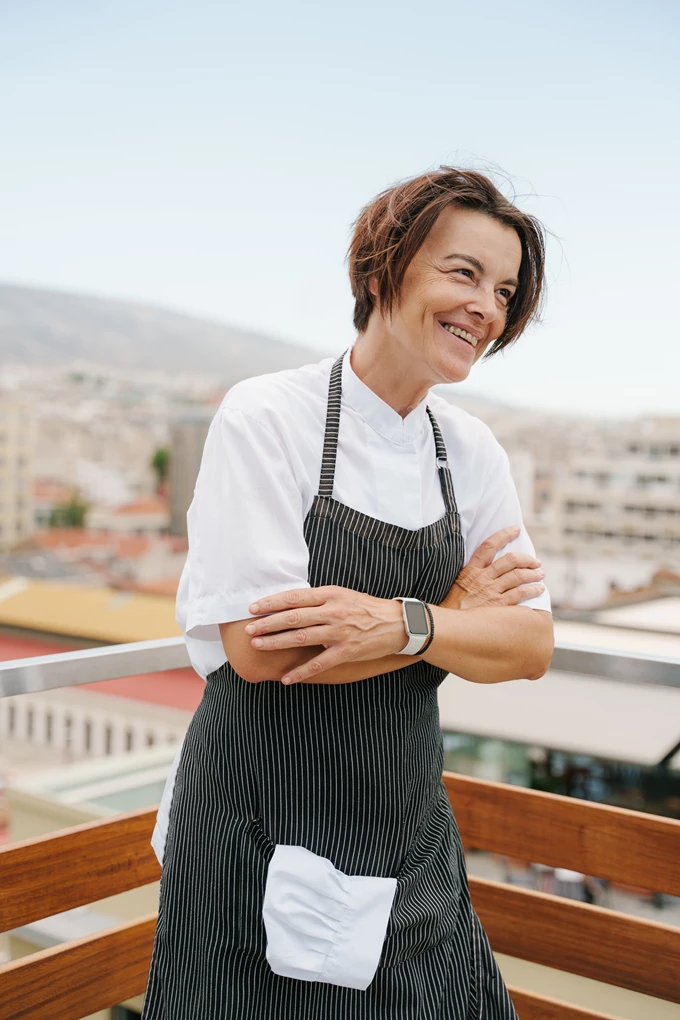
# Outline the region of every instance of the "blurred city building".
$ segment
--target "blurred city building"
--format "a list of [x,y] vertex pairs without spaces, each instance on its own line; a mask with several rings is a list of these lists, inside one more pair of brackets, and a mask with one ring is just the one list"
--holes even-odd
[[73,487],[55,478],[49,477],[45,478],[35,478],[33,486],[34,525],[36,529],[46,528],[50,525],[55,509],[67,503],[74,493]]
[[102,506],[94,506],[88,509],[86,520],[87,528],[94,531],[116,532],[140,535],[160,535],[169,532],[170,514],[167,500],[156,495],[148,495],[132,502],[113,508]]
[[14,544],[30,535],[33,530],[33,489],[34,469],[34,418],[30,403],[15,399],[0,392],[0,550],[11,548]]
[[556,535],[564,546],[590,555],[627,556],[631,554],[656,564],[680,567],[680,418],[650,419],[620,423],[615,430],[605,428],[592,431],[588,448],[572,452],[567,463],[558,467],[556,483]]
[[187,536],[186,514],[193,498],[195,484],[199,469],[206,437],[215,410],[206,409],[182,413],[173,423],[171,429],[170,462],[170,494],[171,534],[181,536]]
[[[161,594],[174,594],[186,558],[187,546],[186,539],[164,534],[130,534],[123,530],[103,531],[92,531],[85,528],[53,528],[35,532],[31,538],[0,557],[0,574],[36,579],[54,579],[69,580],[74,583],[134,590],[150,590],[150,586]],[[163,517],[167,521],[167,509]]]

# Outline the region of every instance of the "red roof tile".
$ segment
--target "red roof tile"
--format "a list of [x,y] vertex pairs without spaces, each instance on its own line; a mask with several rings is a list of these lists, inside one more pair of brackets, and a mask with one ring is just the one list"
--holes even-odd
[[167,501],[155,496],[149,496],[119,507],[115,511],[116,516],[147,514],[153,514],[168,513],[168,506]]

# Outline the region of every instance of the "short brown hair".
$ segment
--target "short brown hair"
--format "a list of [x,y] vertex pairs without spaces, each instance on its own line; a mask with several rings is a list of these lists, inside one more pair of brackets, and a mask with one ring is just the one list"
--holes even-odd
[[[425,240],[442,210],[449,205],[484,213],[516,231],[520,240],[522,255],[519,273],[519,286],[509,305],[505,331],[491,346],[485,356],[495,354],[516,340],[530,322],[538,317],[544,288],[545,262],[545,234],[541,223],[534,217],[523,212],[503,195],[487,176],[475,171],[444,166],[438,170],[404,181],[384,191],[364,208],[356,221],[349,251],[349,274],[355,302],[354,324],[359,333],[365,330],[376,302],[381,311],[389,313],[398,301],[406,270]],[[377,283],[378,299],[370,291],[369,284],[372,279]]]

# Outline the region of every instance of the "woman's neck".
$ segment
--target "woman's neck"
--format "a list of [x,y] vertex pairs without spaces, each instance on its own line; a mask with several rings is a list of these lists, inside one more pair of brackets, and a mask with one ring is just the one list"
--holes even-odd
[[351,368],[360,380],[404,419],[425,397],[431,384],[428,380],[418,377],[417,368],[413,362],[413,354],[404,350],[394,338],[368,333],[359,334],[351,352]]

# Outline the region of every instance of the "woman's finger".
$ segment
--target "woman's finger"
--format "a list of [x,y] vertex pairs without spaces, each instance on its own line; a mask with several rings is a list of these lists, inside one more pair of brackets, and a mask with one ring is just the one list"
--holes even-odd
[[328,644],[334,639],[338,641],[338,632],[327,626],[313,626],[313,627],[282,631],[278,633],[256,637],[251,640],[252,647],[259,651],[274,651],[293,648],[298,648]]
[[498,531],[487,538],[475,551],[470,559],[468,566],[485,567],[490,565],[498,551],[519,535],[521,528],[518,526],[509,526]]
[[502,599],[503,605],[508,606],[513,606],[540,595],[545,591],[545,585],[541,583],[534,583],[510,589],[503,594]]
[[541,567],[541,562],[536,557],[524,552],[512,551],[499,558],[491,563],[489,569],[492,577],[499,577],[503,574],[516,569],[537,569]]
[[329,598],[331,594],[340,590],[330,586],[325,587],[294,589],[261,598],[249,606],[249,612],[254,615],[279,612],[288,609],[322,605]]
[[543,569],[516,569],[507,572],[498,577],[494,583],[494,585],[498,591],[504,592],[517,587],[532,583],[538,583],[542,581],[545,576]]
[[282,683],[288,685],[312,680],[327,670],[349,660],[350,652],[341,645],[337,645],[325,650],[306,663],[292,670],[282,677]]
[[324,612],[324,606],[314,606],[307,608],[297,608],[275,613],[249,621],[245,628],[246,633],[252,637],[294,629],[309,627],[328,622],[327,613]]

